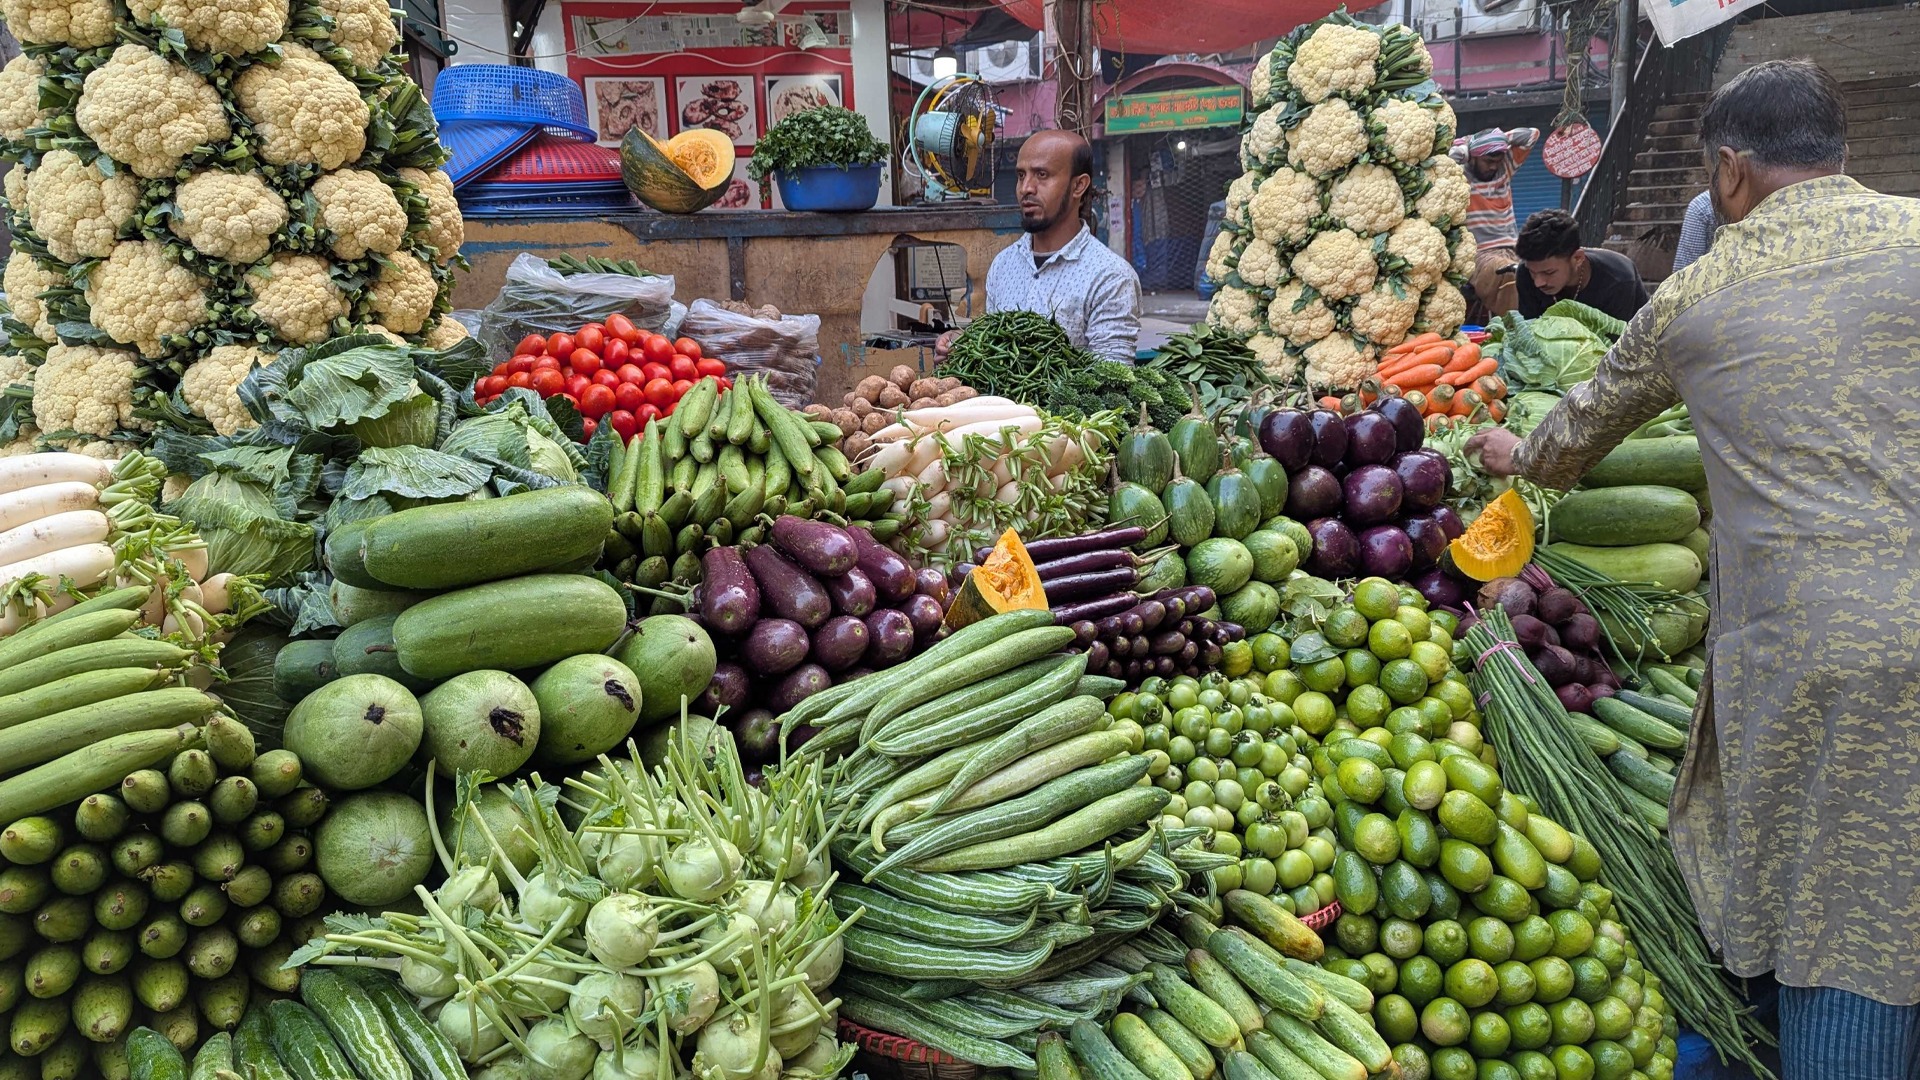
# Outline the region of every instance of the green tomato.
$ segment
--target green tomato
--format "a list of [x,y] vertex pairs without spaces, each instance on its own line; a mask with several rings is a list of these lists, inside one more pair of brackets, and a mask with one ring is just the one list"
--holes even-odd
[[1212,851],[1217,854],[1239,857],[1242,853],[1243,848],[1239,837],[1229,831],[1217,830],[1212,839]]
[[1277,782],[1269,781],[1254,788],[1254,803],[1266,811],[1274,811],[1292,804],[1292,800]]
[[1183,815],[1184,824],[1189,827],[1212,829],[1212,816],[1210,807],[1190,805],[1185,815]]
[[1265,858],[1257,857],[1242,861],[1242,888],[1263,896],[1271,893],[1277,883],[1277,870],[1274,863]]
[[1187,766],[1190,779],[1210,784],[1219,778],[1219,768],[1217,764],[1210,756],[1197,755]]
[[1165,750],[1169,749],[1172,733],[1171,729],[1164,723],[1156,723],[1146,726],[1143,730],[1143,747],[1148,750]]
[[[1297,765],[1291,764],[1280,772],[1276,779],[1279,785],[1290,799],[1298,799],[1303,796],[1312,781],[1312,776],[1308,770]],[[1180,763],[1176,757],[1176,764]]]
[[1233,890],[1241,887],[1243,883],[1242,871],[1238,863],[1230,865],[1207,872],[1213,887],[1218,891],[1223,892]]
[[1256,767],[1267,777],[1277,777],[1288,767],[1292,754],[1283,743],[1276,742],[1261,743],[1261,752]]
[[[1183,793],[1189,806],[1195,808],[1211,808],[1215,803],[1215,791],[1209,782],[1201,780],[1190,780]],[[1189,770],[1189,777],[1194,774]]]
[[1156,749],[1144,751],[1148,761],[1148,776],[1157,778],[1165,773],[1172,765],[1171,759],[1165,751]]
[[1229,756],[1237,767],[1258,767],[1266,745],[1255,731],[1243,729],[1234,736],[1233,745]]
[[1231,813],[1236,812],[1246,801],[1244,788],[1235,778],[1223,777],[1213,785],[1216,804]]
[[1234,746],[1234,733],[1223,727],[1214,727],[1205,735],[1204,747],[1207,753],[1216,758],[1227,758]]
[[1170,687],[1166,694],[1167,706],[1177,712],[1191,708],[1197,704],[1199,691],[1197,685],[1192,685],[1190,679],[1185,684],[1177,683]]
[[1244,803],[1235,815],[1235,826],[1242,830],[1261,821],[1266,817],[1267,811],[1259,802],[1250,799]]
[[1261,820],[1246,826],[1244,836],[1247,849],[1261,856],[1276,860],[1288,850],[1286,829],[1277,822]]
[[1197,706],[1189,706],[1173,714],[1173,731],[1198,743],[1204,740],[1213,727],[1213,716],[1205,710]]
[[1237,768],[1234,777],[1247,792],[1251,793],[1267,782],[1267,777],[1258,768],[1246,767]]
[[[1197,701],[1198,705],[1205,708],[1211,713],[1217,713],[1223,709],[1227,703],[1225,696],[1218,689],[1208,688],[1200,691]],[[1209,678],[1214,677],[1210,673]]]
[[1252,692],[1246,683],[1240,679],[1236,678],[1225,688],[1228,702],[1236,706],[1245,706],[1251,700]]

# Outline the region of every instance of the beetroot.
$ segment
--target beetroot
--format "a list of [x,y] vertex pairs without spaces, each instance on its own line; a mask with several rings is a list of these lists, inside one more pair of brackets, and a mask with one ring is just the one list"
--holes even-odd
[[1545,644],[1551,646],[1563,646],[1563,643],[1557,630],[1548,623],[1544,632]]
[[1577,672],[1576,657],[1563,647],[1550,645],[1542,648],[1532,655],[1535,666],[1551,685],[1557,688],[1575,681]]
[[1591,709],[1591,696],[1586,686],[1578,683],[1569,683],[1555,687],[1555,692],[1562,704],[1570,713],[1589,713]]
[[1535,611],[1541,619],[1554,626],[1559,627],[1577,612],[1578,600],[1574,593],[1564,588],[1554,587],[1542,591],[1539,595]]
[[1597,681],[1587,686],[1590,699],[1595,700],[1606,697],[1611,697],[1615,695],[1615,688],[1606,683]]
[[1531,615],[1518,615],[1510,618],[1516,641],[1531,654],[1545,648],[1549,643],[1546,636],[1550,628],[1541,620]]
[[1573,615],[1560,626],[1560,635],[1562,642],[1570,648],[1586,651],[1597,650],[1600,645],[1600,625],[1594,616],[1581,612]]
[[1503,577],[1487,582],[1480,588],[1476,600],[1477,606],[1484,608],[1497,606],[1503,608],[1510,617],[1533,614],[1537,599],[1533,588],[1520,579],[1512,577]]

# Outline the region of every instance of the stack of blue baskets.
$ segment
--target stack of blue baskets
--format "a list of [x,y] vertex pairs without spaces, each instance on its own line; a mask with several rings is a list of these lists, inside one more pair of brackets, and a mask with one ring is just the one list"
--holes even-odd
[[[585,99],[579,86],[565,76],[525,67],[462,63],[444,70],[436,79],[431,100],[442,141],[452,155],[447,165],[466,217],[550,217],[630,211],[638,205],[618,175],[616,152],[594,145],[595,132],[587,122]],[[565,166],[542,174],[541,169],[550,162]],[[602,159],[611,159],[616,165],[609,175]]]

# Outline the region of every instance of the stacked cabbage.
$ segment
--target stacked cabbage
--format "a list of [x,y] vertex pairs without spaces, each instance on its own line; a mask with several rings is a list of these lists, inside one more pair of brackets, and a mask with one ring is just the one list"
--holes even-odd
[[254,424],[234,390],[247,373],[283,349],[362,329],[440,348],[466,335],[445,313],[463,227],[430,108],[393,51],[400,35],[386,0],[0,0],[0,12],[26,52],[0,70],[0,153],[15,164],[3,179],[14,251],[4,271],[7,342],[0,346],[0,440],[17,452],[54,444],[115,458],[165,424],[203,433],[229,434]]
[[1382,351],[1420,331],[1454,334],[1466,316],[1459,286],[1473,270],[1476,247],[1464,221],[1469,191],[1462,168],[1448,156],[1456,118],[1430,77],[1431,59],[1422,41],[1404,26],[1373,27],[1338,14],[1294,31],[1257,66],[1251,80],[1252,114],[1241,145],[1245,173],[1228,188],[1226,225],[1209,254],[1208,275],[1221,286],[1210,304],[1209,323],[1245,341],[1275,377],[1295,379],[1301,371],[1315,388],[1350,389],[1371,374]]

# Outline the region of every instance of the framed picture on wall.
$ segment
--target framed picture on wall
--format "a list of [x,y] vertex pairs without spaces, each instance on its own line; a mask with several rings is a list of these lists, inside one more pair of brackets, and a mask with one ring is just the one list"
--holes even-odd
[[665,79],[656,77],[589,77],[584,80],[590,123],[601,145],[617,146],[631,130],[640,129],[658,139],[667,138]]
[[794,113],[821,106],[843,106],[842,76],[838,74],[810,74],[806,75],[775,75],[767,77],[767,124],[769,128]]
[[722,73],[710,75],[683,76],[676,79],[676,132],[697,128],[711,128],[729,136],[737,147],[750,147],[757,142],[760,131],[755,96],[755,81],[750,74]]
[[711,208],[718,211],[733,211],[762,209],[762,204],[758,187],[747,175],[748,159],[743,157],[736,162],[731,180],[726,193]]

